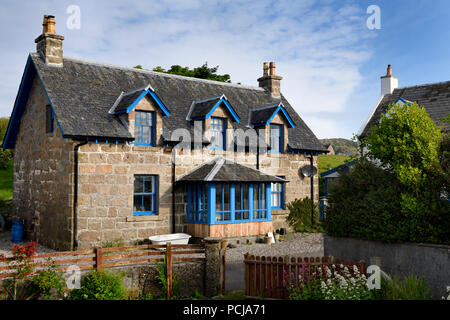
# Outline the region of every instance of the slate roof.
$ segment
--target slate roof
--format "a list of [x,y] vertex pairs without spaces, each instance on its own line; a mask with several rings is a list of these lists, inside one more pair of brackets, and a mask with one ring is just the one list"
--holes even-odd
[[[377,124],[382,114],[387,110],[390,105],[400,98],[402,98],[407,101],[416,102],[421,106],[424,106],[431,119],[438,125],[445,125],[440,123],[440,119],[446,116],[450,111],[450,81],[438,83],[414,86],[394,89],[392,93],[384,96],[376,107],[372,115],[363,129],[361,133],[362,137],[366,136],[373,125]],[[446,126],[447,130],[449,129],[448,123]]]
[[276,110],[277,109],[279,104],[270,104],[272,105],[256,108],[251,110],[250,123],[251,124],[259,124],[266,123]]
[[219,156],[207,162],[206,162],[190,172],[180,177],[176,182],[194,182],[196,181],[227,182],[287,182],[287,180],[268,174],[254,168],[249,167]]
[[203,117],[207,115],[208,113],[215,105],[221,98],[221,96],[217,96],[219,97],[214,97],[197,101],[193,102],[191,113],[189,118],[192,119]]
[[[47,66],[36,53],[31,53],[30,57],[44,86],[64,137],[73,138],[92,137],[131,140],[134,139],[116,115],[108,113],[122,92],[128,92],[151,85],[157,95],[169,109],[171,113],[170,117],[163,117],[163,138],[169,142],[172,131],[178,128],[186,128],[193,134],[193,122],[186,119],[193,101],[225,95],[227,99],[241,119],[240,123],[233,123],[234,129],[241,128],[245,130],[248,123],[249,110],[256,107],[279,103],[280,99],[273,98],[269,92],[261,88],[179,76],[145,70],[115,66],[64,57],[62,67]],[[281,101],[295,124],[295,128],[289,128],[289,147],[296,150],[325,152],[324,147],[283,96],[281,96]],[[118,108],[125,108],[125,101]]]

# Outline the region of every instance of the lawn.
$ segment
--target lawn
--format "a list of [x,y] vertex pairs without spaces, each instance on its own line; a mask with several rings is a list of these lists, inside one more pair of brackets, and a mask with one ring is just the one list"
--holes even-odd
[[12,199],[13,193],[13,161],[11,161],[6,169],[0,169],[0,200],[1,202],[7,200]]
[[319,174],[350,161],[351,160],[351,156],[345,155],[320,155],[318,156],[319,162]]
[[324,193],[324,182],[320,174],[329,170],[345,163],[351,161],[352,156],[344,155],[319,155],[318,158],[319,164],[318,162],[319,172],[319,193],[321,197]]

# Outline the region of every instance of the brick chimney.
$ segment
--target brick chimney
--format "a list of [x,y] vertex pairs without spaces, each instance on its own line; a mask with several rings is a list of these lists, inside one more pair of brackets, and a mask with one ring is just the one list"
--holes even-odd
[[275,75],[275,62],[270,62],[270,65],[268,62],[264,62],[263,67],[263,75],[262,77],[258,79],[259,85],[259,87],[265,88],[266,89],[271,93],[274,98],[280,98],[280,82],[283,78],[280,76]]
[[394,90],[394,89],[398,88],[398,78],[392,75],[392,69],[391,65],[388,65],[386,75],[381,77],[381,96],[382,96],[386,94],[391,94]]
[[64,39],[64,37],[55,33],[55,17],[52,15],[44,15],[43,25],[43,29],[42,34],[35,39],[36,47],[36,51],[41,57],[44,60],[46,64],[54,66],[63,66],[63,53],[62,42]]

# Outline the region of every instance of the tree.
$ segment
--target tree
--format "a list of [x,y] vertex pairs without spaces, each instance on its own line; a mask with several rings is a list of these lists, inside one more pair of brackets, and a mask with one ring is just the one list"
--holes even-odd
[[[217,74],[218,66],[210,68],[206,62],[201,66],[193,69],[189,69],[189,67],[182,67],[179,65],[171,65],[170,69],[166,70],[160,66],[154,67],[153,71],[184,76],[212,80],[223,82],[231,82],[229,74],[225,74],[221,75]],[[134,68],[139,66],[140,68],[140,64]]]
[[401,200],[400,199],[402,213],[406,215],[410,241],[415,241],[430,236],[442,237],[441,229],[443,225],[449,225],[450,218],[449,203],[441,196],[448,190],[444,171],[439,156],[439,150],[443,144],[441,129],[436,126],[425,110],[416,103],[399,105],[393,104],[387,112],[381,116],[379,124],[371,128],[370,133],[361,142],[361,146],[369,152],[365,155],[370,159],[378,162],[383,169],[394,173],[396,177],[402,185]]
[[373,127],[368,136],[362,141],[362,145],[369,150],[367,156],[372,159],[378,159],[383,167],[389,170],[393,170],[396,174],[399,180],[406,186],[417,188],[425,177],[428,170],[429,172],[438,161],[438,148],[442,138],[442,134],[440,128],[436,127],[433,121],[426,112],[425,108],[417,105],[417,103],[398,105],[393,104],[387,113],[382,115],[379,125]]

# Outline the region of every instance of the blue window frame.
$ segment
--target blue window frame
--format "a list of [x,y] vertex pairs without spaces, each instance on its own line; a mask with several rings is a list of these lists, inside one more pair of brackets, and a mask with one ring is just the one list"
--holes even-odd
[[266,191],[265,184],[254,184],[253,187],[253,218],[254,220],[261,219],[265,219],[267,215],[266,196]]
[[230,221],[232,212],[231,205],[230,184],[225,183],[223,184],[216,184],[216,221]]
[[158,176],[154,175],[134,175],[134,187],[133,210],[133,215],[156,215],[158,212],[157,200],[158,186]]
[[226,142],[226,119],[222,118],[215,117],[211,117],[211,136],[212,140],[211,149],[220,150],[225,150]]
[[211,224],[218,224],[241,223],[257,221],[271,221],[271,183],[193,183],[187,184],[187,222],[213,225]]
[[243,184],[235,184],[235,215],[234,220],[238,221],[249,220],[249,184],[241,183]]
[[270,148],[271,146],[270,152],[277,153],[282,153],[283,148],[282,137],[282,125],[276,124],[271,124],[270,127]]
[[47,105],[46,108],[46,132],[49,133],[53,133],[54,129],[54,118],[52,110],[50,105]]
[[[284,183],[271,183],[271,201],[272,209],[284,209]],[[285,178],[283,177],[279,177],[283,179]]]
[[199,223],[207,223],[208,202],[208,198],[207,189],[206,185],[202,184],[193,184],[188,186],[188,222]]
[[135,145],[151,146],[155,146],[155,113],[151,111],[135,111]]

